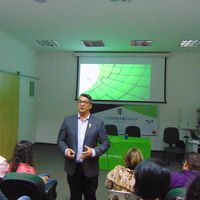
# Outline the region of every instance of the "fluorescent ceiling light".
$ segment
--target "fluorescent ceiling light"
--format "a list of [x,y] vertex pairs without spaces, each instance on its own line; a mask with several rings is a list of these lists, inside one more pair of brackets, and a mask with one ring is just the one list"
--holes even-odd
[[199,47],[200,45],[200,40],[183,40],[182,42],[181,40],[180,46],[183,47]]
[[87,47],[104,47],[105,45],[103,40],[82,40],[81,42]]
[[46,0],[34,0],[35,2],[40,3],[46,3],[48,1]]
[[121,2],[119,1],[124,2],[131,2],[131,0],[111,0],[109,1],[116,2]]
[[131,0],[109,0],[115,2],[116,1],[129,2],[131,2]]
[[37,40],[36,42],[42,46],[54,47],[61,46],[58,44],[59,43],[53,40]]
[[137,47],[138,46],[146,47],[151,46],[152,42],[151,40],[131,40],[131,46]]

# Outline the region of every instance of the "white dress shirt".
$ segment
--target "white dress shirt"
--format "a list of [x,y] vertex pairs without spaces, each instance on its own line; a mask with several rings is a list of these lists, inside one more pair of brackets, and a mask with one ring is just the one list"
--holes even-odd
[[84,161],[80,158],[83,151],[83,145],[86,131],[88,123],[88,120],[90,115],[88,115],[86,119],[82,120],[81,118],[80,120],[80,115],[78,115],[78,142],[77,155],[76,160],[77,162],[81,162]]

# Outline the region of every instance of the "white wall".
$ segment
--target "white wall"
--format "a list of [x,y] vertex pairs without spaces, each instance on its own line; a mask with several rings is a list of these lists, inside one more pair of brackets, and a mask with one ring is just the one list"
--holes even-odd
[[[56,143],[57,135],[62,121],[65,115],[70,115],[77,112],[74,100],[75,95],[77,68],[76,59],[71,52],[62,53],[58,52],[44,52],[39,55],[38,75],[40,79],[38,84],[38,88],[37,95],[38,93],[37,106],[37,142]],[[196,108],[200,107],[200,94],[199,90],[200,82],[200,65],[199,67],[200,59],[200,53],[177,53],[172,55],[168,58],[167,71],[167,104],[160,104],[159,123],[159,135],[150,137],[152,138],[152,150],[162,150],[164,145],[162,141],[164,127],[173,126],[179,127],[179,113],[181,108],[190,107],[195,110]],[[196,113],[193,113],[193,119]],[[182,130],[180,134],[184,133]]]
[[[30,48],[13,37],[1,31],[0,32],[0,70],[12,72],[19,72],[26,75],[32,76],[36,76],[36,56],[35,51]],[[20,76],[20,94],[19,117],[19,140],[24,139],[30,140],[30,141],[34,142],[35,140],[36,125],[35,98],[33,97],[29,97],[29,82],[31,79]]]
[[[200,105],[200,91],[199,93],[200,79],[199,77],[200,73],[200,53],[176,53],[169,57],[167,67],[167,104],[161,105],[160,108],[160,118],[159,116],[160,124],[160,133],[159,137],[153,140],[153,145],[154,149],[159,149],[157,150],[163,149],[163,145],[162,141],[163,131],[165,127],[170,126],[174,126],[179,127],[179,113],[181,109],[187,107],[193,109],[191,110],[196,110]],[[180,130],[180,134],[181,138],[186,134],[184,130]],[[191,118],[196,118],[197,113],[195,112],[191,114]]]
[[37,102],[37,141],[47,143],[56,143],[59,128],[63,119],[65,115],[70,115],[76,113],[76,108],[74,100],[75,96],[76,86],[76,74],[77,68],[76,59],[71,53],[49,52],[45,52],[43,53],[39,53],[39,57],[38,74],[39,78],[37,96],[38,97]]

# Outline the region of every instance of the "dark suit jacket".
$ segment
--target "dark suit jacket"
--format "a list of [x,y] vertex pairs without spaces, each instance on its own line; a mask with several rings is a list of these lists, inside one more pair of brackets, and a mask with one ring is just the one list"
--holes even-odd
[[[105,128],[104,129],[104,124],[102,120],[94,117],[95,116],[90,115],[88,122],[88,124],[85,135],[83,146],[86,145],[94,149],[96,154],[95,157],[89,158],[84,160],[83,163],[84,172],[87,177],[91,177],[95,176],[99,174],[99,165],[98,158],[109,149],[110,145]],[[66,149],[69,148],[73,149],[77,155],[77,147],[78,141],[77,143],[78,133],[78,114],[75,115],[66,117],[65,118],[60,129],[57,142],[58,147],[63,154],[64,155]],[[69,175],[73,175],[75,171],[75,168],[76,158],[72,159],[65,157],[65,170]]]

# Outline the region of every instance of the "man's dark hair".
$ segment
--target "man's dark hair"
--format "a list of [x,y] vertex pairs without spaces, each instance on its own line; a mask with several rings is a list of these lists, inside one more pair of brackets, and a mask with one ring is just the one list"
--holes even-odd
[[136,180],[135,189],[137,194],[145,200],[147,199],[150,200],[158,198],[160,199],[164,199],[164,197],[168,191],[169,190],[170,180],[170,172],[165,163],[158,159],[152,158],[153,159],[145,160],[143,161],[138,164],[135,169],[135,176]]
[[90,95],[83,93],[79,96],[82,97],[80,96],[86,97],[91,103],[92,101],[92,97]]

